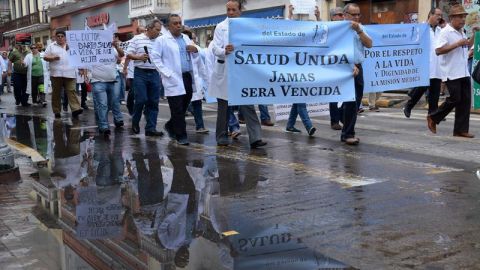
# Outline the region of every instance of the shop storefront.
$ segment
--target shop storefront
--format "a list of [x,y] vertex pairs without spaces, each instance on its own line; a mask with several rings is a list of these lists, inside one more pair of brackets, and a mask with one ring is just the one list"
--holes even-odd
[[103,29],[103,25],[110,25],[115,23],[118,29],[118,33],[120,34],[120,39],[124,41],[129,39],[131,35],[135,32],[137,25],[137,20],[132,20],[127,16],[129,9],[128,1],[124,0],[117,0],[119,1],[114,1],[104,4],[77,11],[72,13],[52,18],[51,32],[58,28],[62,28],[68,30],[83,30],[87,26],[92,29]]

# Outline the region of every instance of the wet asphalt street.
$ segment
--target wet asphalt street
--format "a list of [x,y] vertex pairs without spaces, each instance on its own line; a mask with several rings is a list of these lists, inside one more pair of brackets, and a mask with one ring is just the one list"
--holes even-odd
[[[1,269],[181,269],[480,269],[480,180],[475,175],[480,166],[480,115],[471,115],[470,131],[479,138],[467,139],[452,137],[453,114],[437,127],[438,135],[431,135],[426,126],[426,110],[415,110],[407,120],[399,108],[361,114],[357,123],[357,134],[361,141],[360,146],[347,146],[339,141],[340,133],[330,129],[329,117],[315,117],[313,121],[318,130],[314,138],[308,138],[299,118],[296,127],[303,130],[301,134],[284,133],[285,121],[263,128],[263,136],[269,145],[260,149],[249,149],[247,136],[243,135],[229,147],[217,147],[214,136],[216,115],[215,105],[204,105],[204,117],[209,134],[195,134],[193,117],[188,117],[187,124],[190,146],[179,146],[165,136],[160,139],[148,138],[141,134],[131,134],[129,117],[125,113],[126,127],[112,132],[110,141],[96,135],[93,109],[86,112],[73,122],[66,113],[61,120],[54,120],[52,111],[37,107],[23,108],[10,105],[2,96],[1,111],[15,125],[6,132],[11,139],[37,151],[40,156],[50,160],[50,171],[44,169],[33,181],[59,191],[58,213],[52,215],[47,229],[39,230],[35,225],[21,234],[6,225],[7,215],[0,216],[2,227],[0,258]],[[48,256],[38,246],[23,247],[25,252],[12,252],[12,237],[25,237],[25,244],[44,237],[51,243],[56,237],[59,247],[49,249]],[[168,117],[167,103],[162,101],[157,128],[162,128]],[[20,184],[23,191],[28,180]],[[56,236],[39,236],[43,233]]]

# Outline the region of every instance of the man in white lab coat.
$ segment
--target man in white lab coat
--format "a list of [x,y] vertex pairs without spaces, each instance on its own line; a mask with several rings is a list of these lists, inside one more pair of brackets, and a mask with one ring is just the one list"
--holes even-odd
[[173,14],[169,16],[168,26],[169,32],[155,40],[153,47],[152,61],[160,73],[165,90],[165,94],[169,103],[171,118],[165,125],[165,129],[170,137],[176,140],[179,145],[189,145],[186,130],[185,114],[192,98],[193,92],[201,91],[201,78],[205,80],[205,69],[197,48],[187,35],[181,33],[183,28],[181,17],[177,15]]
[[[240,17],[242,5],[240,1],[236,0],[229,0],[226,5],[227,13],[228,18],[218,24],[215,30],[212,48],[212,52],[216,57],[209,85],[209,95],[217,98],[218,102],[216,134],[217,146],[227,146],[231,143],[228,138],[228,105],[227,82],[227,69],[225,61],[227,56],[234,51],[234,46],[228,42],[228,30],[229,32],[228,22],[230,18]],[[249,140],[251,148],[258,148],[266,145],[267,143],[261,140],[261,126],[253,105],[238,106],[245,119],[249,136]]]

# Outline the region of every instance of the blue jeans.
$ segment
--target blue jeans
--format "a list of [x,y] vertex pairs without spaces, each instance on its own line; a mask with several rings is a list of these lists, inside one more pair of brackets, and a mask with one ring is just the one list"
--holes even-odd
[[234,113],[234,111],[235,107],[228,106],[228,128],[230,132],[237,132],[240,130],[240,126],[238,121]]
[[146,124],[145,131],[155,131],[157,122],[158,111],[159,95],[161,85],[158,71],[154,69],[145,69],[135,68],[134,73],[134,80],[133,82],[135,91],[134,92],[134,111],[132,117],[132,125],[138,125],[139,123],[144,109],[145,110]]
[[117,84],[119,84],[115,86],[119,88],[118,90],[119,96],[118,94],[119,101],[125,101],[125,90],[126,86],[125,77],[123,73],[119,71],[117,71],[117,78],[116,76]]
[[93,99],[94,103],[95,117],[99,130],[105,130],[109,129],[108,118],[108,111],[111,110],[114,118],[114,122],[117,123],[123,121],[123,116],[120,110],[120,107],[118,99],[118,94],[115,89],[115,82],[92,82],[93,90]]
[[203,128],[204,128],[203,114],[202,109],[202,100],[191,101],[192,114],[193,113],[196,126],[196,130]]
[[307,131],[309,131],[312,127],[312,123],[309,117],[306,105],[305,103],[296,103],[298,104],[293,104],[290,113],[286,128],[293,128],[295,124],[297,116],[299,115]]

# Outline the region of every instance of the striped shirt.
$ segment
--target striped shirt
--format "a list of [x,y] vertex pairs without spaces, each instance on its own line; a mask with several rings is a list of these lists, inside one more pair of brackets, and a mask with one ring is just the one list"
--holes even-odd
[[[141,34],[134,36],[130,41],[127,51],[127,55],[140,55],[146,53],[144,47],[146,46],[150,55],[153,51],[153,46],[155,39],[151,39],[147,36],[144,34]],[[144,69],[156,69],[155,65],[153,63],[149,63],[148,61],[144,62],[140,60],[134,60],[134,67],[136,67]]]

